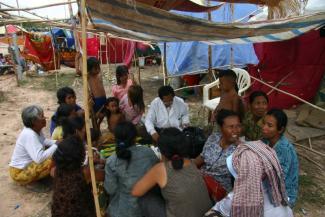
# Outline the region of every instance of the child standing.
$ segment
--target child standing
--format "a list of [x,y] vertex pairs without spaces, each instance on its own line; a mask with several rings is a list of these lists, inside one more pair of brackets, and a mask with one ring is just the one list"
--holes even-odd
[[97,58],[93,57],[89,57],[87,61],[88,78],[89,86],[94,104],[93,109],[95,113],[101,109],[104,105],[106,101],[106,95],[101,75],[100,64],[100,63]]
[[55,140],[61,140],[63,137],[62,123],[64,120],[65,119],[70,117],[74,117],[76,114],[74,106],[69,104],[61,104],[58,108],[56,113],[57,115],[52,117],[52,121],[55,122],[56,126],[52,134],[52,139]]
[[112,92],[113,96],[121,100],[124,95],[126,95],[129,88],[133,83],[133,81],[132,80],[128,78],[129,73],[128,68],[126,65],[121,65],[116,68],[116,76],[117,84],[112,87]]
[[113,133],[116,126],[119,123],[125,119],[123,113],[120,111],[119,106],[119,101],[117,98],[113,97],[108,97],[105,104],[105,109],[107,121],[109,131]]
[[96,217],[93,198],[90,186],[86,181],[82,166],[85,159],[85,149],[82,140],[77,136],[70,136],[63,140],[60,144],[53,156],[53,159],[55,163],[54,181],[52,203],[51,211],[52,217],[63,217],[67,216],[72,217]]
[[[68,104],[74,106],[74,109],[78,116],[83,116],[84,112],[82,108],[77,104],[76,103],[76,96],[75,92],[72,88],[68,87],[61,87],[57,92],[58,105],[64,104]],[[51,136],[53,132],[56,127],[56,123],[53,120],[53,118],[56,119],[57,112],[55,112],[51,119],[50,128],[50,134]]]
[[213,113],[210,119],[214,121],[217,114],[221,109],[224,109],[233,111],[237,113],[242,117],[244,110],[243,104],[241,98],[238,94],[238,87],[236,81],[237,77],[236,73],[232,70],[228,69],[230,70],[222,70],[219,72],[219,76],[221,95],[219,104],[217,106],[213,112]]
[[130,121],[131,122],[135,125],[139,124],[140,121],[143,114],[145,110],[145,107],[143,97],[143,90],[141,86],[137,85],[131,85],[128,90],[127,95],[124,95],[121,100],[119,106],[121,110],[125,116],[126,121]]

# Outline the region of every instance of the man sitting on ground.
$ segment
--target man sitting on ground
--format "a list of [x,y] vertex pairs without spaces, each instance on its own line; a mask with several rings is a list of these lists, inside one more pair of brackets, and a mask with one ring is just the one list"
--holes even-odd
[[151,102],[145,122],[145,126],[147,131],[151,136],[154,142],[157,143],[159,136],[159,132],[162,128],[166,128],[173,127],[181,129],[189,125],[189,118],[188,107],[186,103],[180,98],[176,96],[172,87],[170,86],[163,86],[159,88],[158,93],[159,97],[157,97]]

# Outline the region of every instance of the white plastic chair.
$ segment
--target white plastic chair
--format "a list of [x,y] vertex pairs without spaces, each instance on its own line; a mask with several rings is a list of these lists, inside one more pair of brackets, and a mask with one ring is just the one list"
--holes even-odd
[[[244,94],[245,91],[250,87],[251,83],[251,79],[249,74],[246,70],[238,68],[233,68],[232,70],[236,73],[237,77],[237,84],[239,89],[238,93],[240,96]],[[203,89],[203,106],[213,111],[216,108],[220,101],[220,97],[217,97],[213,99],[209,99],[209,91],[212,87],[217,86],[219,86],[219,79],[218,79],[213,82],[204,86]]]

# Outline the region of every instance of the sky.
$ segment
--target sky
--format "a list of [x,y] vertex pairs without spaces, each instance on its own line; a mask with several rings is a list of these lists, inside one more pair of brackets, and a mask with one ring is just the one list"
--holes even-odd
[[[41,16],[46,17],[52,19],[60,19],[69,18],[69,12],[68,5],[62,5],[58,6],[33,10],[29,12],[33,12]],[[69,0],[42,0],[44,1],[37,0],[1,0],[2,3],[15,7],[17,7],[17,1],[18,1],[19,7],[22,8],[33,7],[56,3],[61,2],[66,2]],[[27,18],[37,19],[37,17],[21,11],[19,16],[29,17]],[[74,3],[73,6],[73,13],[76,14],[78,8],[76,3]],[[18,15],[18,12],[9,12],[12,14]],[[1,5],[2,10],[3,9],[8,7]]]

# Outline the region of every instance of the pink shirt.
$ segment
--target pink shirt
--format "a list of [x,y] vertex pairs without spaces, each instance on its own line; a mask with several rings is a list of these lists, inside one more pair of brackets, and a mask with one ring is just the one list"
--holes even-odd
[[128,103],[128,97],[126,93],[122,98],[119,106],[124,115],[126,120],[131,122],[135,125],[139,123],[141,119],[143,112],[139,111],[136,106],[134,107]]
[[119,99],[120,101],[124,95],[126,95],[129,88],[133,83],[131,79],[129,79],[128,78],[127,83],[125,87],[123,87],[120,85],[114,85],[112,88],[112,92],[113,96]]

